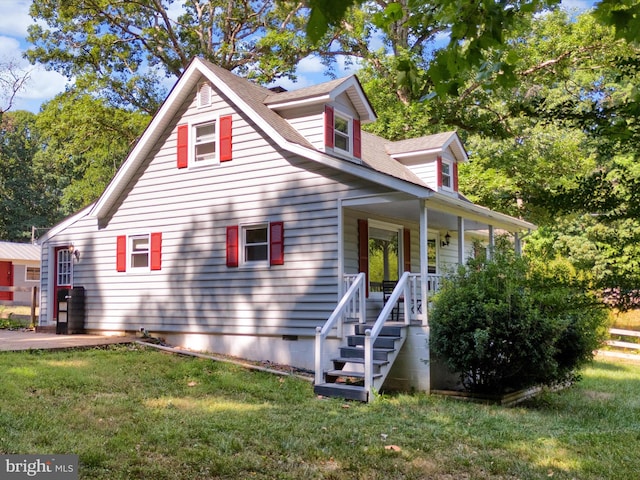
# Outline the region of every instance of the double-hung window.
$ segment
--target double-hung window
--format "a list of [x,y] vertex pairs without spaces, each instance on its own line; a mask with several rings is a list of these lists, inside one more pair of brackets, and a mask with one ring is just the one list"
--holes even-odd
[[325,122],[324,137],[324,144],[328,152],[333,153],[337,153],[344,157],[361,159],[362,153],[362,138],[360,120],[337,111],[331,106],[325,104],[324,124]]
[[452,169],[451,163],[443,160],[441,163],[441,178],[442,184],[441,184],[444,189],[450,190],[453,188]]
[[226,263],[228,267],[264,267],[280,265],[284,265],[284,225],[282,221],[264,223],[227,226],[226,231]]
[[162,266],[162,232],[154,232],[149,234],[119,235],[116,240],[116,268],[118,272],[141,272],[161,270]]
[[232,160],[232,115],[218,117],[208,113],[204,113],[192,119],[187,123],[177,126],[177,168],[200,167],[218,165],[223,162]]
[[217,163],[216,158],[216,122],[214,121],[193,125],[194,150],[193,155],[194,161],[194,165],[199,165]]
[[132,269],[147,269],[149,266],[150,243],[148,233],[144,235],[134,235],[129,237],[130,248],[129,249],[130,255],[129,260],[129,264]]
[[351,137],[351,120],[336,113],[334,119],[334,148],[347,153],[351,154],[351,146],[352,142]]
[[269,259],[269,244],[268,225],[264,224],[259,225],[243,226],[241,240],[243,247],[243,254],[242,263],[248,265],[264,263],[267,264]]

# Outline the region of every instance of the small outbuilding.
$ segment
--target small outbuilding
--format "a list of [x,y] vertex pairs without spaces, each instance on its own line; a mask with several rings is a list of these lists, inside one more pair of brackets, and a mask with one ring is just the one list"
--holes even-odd
[[0,241],[0,305],[30,305],[33,287],[38,287],[40,279],[41,249],[39,245]]

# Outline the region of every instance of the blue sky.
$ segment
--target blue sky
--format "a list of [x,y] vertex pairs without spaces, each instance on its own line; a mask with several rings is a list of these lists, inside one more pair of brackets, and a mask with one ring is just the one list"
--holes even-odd
[[[21,56],[29,46],[24,40],[27,34],[27,27],[34,22],[27,13],[33,0],[0,0],[0,63],[12,62],[18,65],[22,72],[29,72],[30,79],[26,87],[15,99],[12,110],[26,109],[35,112],[39,110],[41,104],[52,98],[63,90],[67,84],[67,79],[58,73],[46,70],[40,65],[32,66]],[[290,90],[318,83],[324,79],[325,68],[317,58],[307,57],[300,62],[297,69],[298,81],[294,83],[287,80],[278,80],[278,84]],[[593,6],[594,0],[563,0],[562,4],[564,8],[581,11]],[[338,59],[338,68],[335,74],[339,77],[353,73],[357,67],[353,66],[345,66],[343,61]],[[167,87],[171,86],[174,80]]]

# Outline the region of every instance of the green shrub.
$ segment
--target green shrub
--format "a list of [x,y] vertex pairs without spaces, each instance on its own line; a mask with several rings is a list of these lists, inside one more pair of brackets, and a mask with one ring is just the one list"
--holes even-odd
[[573,379],[576,369],[592,358],[593,352],[602,341],[608,314],[600,302],[586,289],[585,283],[562,261],[549,264],[536,264],[524,258],[516,257],[509,247],[498,246],[492,259],[472,259],[447,279],[434,299],[430,317],[432,353],[441,358],[454,372],[459,372],[462,385],[469,391],[487,393],[501,393],[541,384],[549,385]]

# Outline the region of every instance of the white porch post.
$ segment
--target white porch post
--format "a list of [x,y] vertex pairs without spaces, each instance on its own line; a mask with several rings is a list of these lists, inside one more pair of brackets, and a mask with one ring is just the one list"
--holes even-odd
[[425,199],[420,199],[420,215],[419,224],[420,266],[420,278],[422,306],[422,323],[424,326],[428,326],[428,255],[428,217]]
[[465,240],[464,223],[464,219],[458,215],[458,264],[461,265],[464,263],[464,254]]
[[489,248],[487,254],[488,259],[491,260],[493,257],[495,249],[495,237],[493,225],[488,225],[489,241]]
[[522,251],[521,240],[520,236],[518,232],[514,232],[514,244],[515,252],[518,257],[522,256]]

